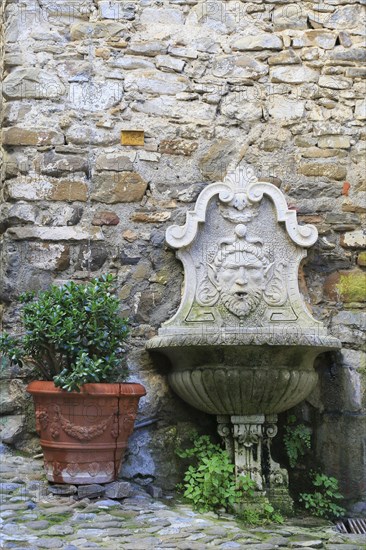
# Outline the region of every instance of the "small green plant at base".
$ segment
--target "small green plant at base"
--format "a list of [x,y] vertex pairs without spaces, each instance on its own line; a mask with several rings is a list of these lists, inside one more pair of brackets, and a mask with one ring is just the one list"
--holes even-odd
[[298,462],[299,458],[305,455],[307,449],[311,449],[311,429],[303,424],[299,424],[295,425],[296,419],[294,415],[288,417],[289,424],[285,428],[284,442],[291,469],[294,468]]
[[234,473],[234,466],[230,461],[228,454],[219,445],[213,444],[208,436],[200,436],[192,433],[193,447],[185,450],[177,449],[177,454],[182,458],[193,458],[193,463],[188,468],[185,474],[183,486],[184,492],[184,497],[191,501],[194,507],[200,511],[218,510],[223,508],[226,510],[232,510],[240,495],[240,491],[236,485]]
[[[238,504],[242,509],[239,514],[240,518],[246,523],[258,525],[267,522],[274,521],[281,523],[284,518],[275,512],[269,501],[261,496],[257,499],[255,482],[247,475],[242,475],[238,482],[235,477],[234,465],[230,461],[229,454],[218,445],[211,442],[210,438],[206,435],[200,436],[194,432],[191,437],[193,444],[191,448],[185,450],[177,449],[177,454],[182,458],[194,459],[192,464],[188,468],[185,474],[183,483],[180,487],[183,492],[184,497],[191,501],[194,507],[200,511],[219,511],[223,509],[229,512],[235,512]],[[245,508],[240,506],[245,503]]]
[[343,495],[339,493],[339,488],[337,479],[321,473],[312,473],[311,475],[312,481],[315,491],[311,493],[301,493],[299,500],[309,512],[318,517],[323,517],[329,519],[336,519],[344,515],[345,509],[338,505],[337,501],[343,499]]

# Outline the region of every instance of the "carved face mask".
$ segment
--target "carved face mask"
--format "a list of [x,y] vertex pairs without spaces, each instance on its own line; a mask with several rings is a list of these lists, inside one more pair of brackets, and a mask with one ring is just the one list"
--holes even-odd
[[266,281],[266,270],[263,264],[254,254],[242,250],[228,253],[223,260],[220,267],[216,269],[215,277],[213,281],[219,293],[219,299],[228,310],[239,317],[246,316],[257,307],[262,297]]

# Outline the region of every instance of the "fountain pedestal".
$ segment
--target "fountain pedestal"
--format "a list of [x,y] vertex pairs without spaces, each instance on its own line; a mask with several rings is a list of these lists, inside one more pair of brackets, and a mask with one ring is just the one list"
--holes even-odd
[[217,421],[219,434],[225,443],[225,447],[235,466],[235,475],[239,484],[241,476],[248,476],[255,482],[257,491],[266,495],[275,508],[284,513],[290,514],[293,509],[293,503],[288,491],[288,472],[273,460],[271,453],[271,442],[277,433],[277,415],[247,415],[239,416],[217,415]]
[[300,262],[306,255],[306,248],[314,244],[317,238],[316,228],[311,225],[298,225],[295,211],[288,209],[283,193],[271,183],[258,181],[251,167],[243,166],[227,175],[224,181],[209,185],[200,193],[194,211],[188,212],[185,225],[167,228],[166,243],[177,251],[176,255],[183,264],[185,276],[183,297],[177,313],[159,329],[158,335],[147,343],[147,348],[168,358],[172,366],[168,376],[171,387],[183,400],[200,410],[217,416],[219,433],[223,436],[228,451],[235,465],[237,477],[247,474],[255,481],[259,491],[265,491],[273,501],[289,502],[287,473],[271,457],[271,440],[276,434],[276,415],[296,405],[308,396],[317,382],[317,375],[313,367],[314,360],[320,353],[340,347],[340,342],[327,334],[325,327],[313,318],[298,289],[298,271]]

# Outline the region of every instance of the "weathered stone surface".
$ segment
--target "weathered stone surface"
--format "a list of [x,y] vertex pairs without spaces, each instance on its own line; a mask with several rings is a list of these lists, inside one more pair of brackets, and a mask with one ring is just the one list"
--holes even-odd
[[315,46],[322,48],[326,50],[332,50],[336,43],[337,37],[337,33],[323,30],[310,30],[300,35],[295,36],[292,40],[292,46],[295,48],[299,48]]
[[93,225],[99,225],[97,226],[106,225],[118,225],[120,221],[119,217],[113,212],[109,211],[98,211],[94,216],[92,222]]
[[133,489],[130,483],[121,481],[114,481],[116,482],[109,483],[105,485],[105,496],[109,498],[116,499],[123,499],[128,497],[133,493]]
[[160,55],[156,57],[156,65],[160,70],[170,72],[182,72],[184,68],[185,64],[186,63],[182,60],[170,57],[169,55]]
[[307,14],[305,10],[303,10],[300,4],[292,3],[294,4],[288,3],[290,4],[286,4],[279,7],[275,8],[272,15],[274,26],[274,31],[279,31],[287,29],[307,29]]
[[317,82],[319,78],[318,72],[314,70],[310,69],[306,67],[292,67],[289,71],[288,67],[277,67],[271,70],[270,74],[272,82],[283,82],[296,84],[304,82]]
[[16,69],[5,78],[3,84],[3,93],[5,98],[9,100],[34,98],[35,99],[56,99],[66,95],[66,88],[56,74],[37,68],[22,68]]
[[323,148],[344,148],[346,149],[350,147],[350,138],[347,136],[322,136],[318,141],[318,147]]
[[366,248],[366,232],[363,230],[355,230],[357,231],[346,232],[341,238],[341,246],[348,248],[355,248],[359,249]]
[[159,145],[159,149],[160,153],[174,155],[178,155],[191,156],[193,152],[197,149],[198,143],[194,141],[183,140],[179,139],[174,139],[172,140],[165,140],[161,141]]
[[345,28],[350,29],[354,29],[358,28],[362,31],[362,20],[364,17],[364,9],[359,5],[350,5],[348,6],[341,6],[324,21],[324,26],[327,28],[344,30]]
[[298,56],[292,49],[289,49],[282,52],[273,55],[268,58],[268,61],[269,65],[285,65],[300,64],[301,62],[300,58]]
[[366,118],[366,99],[362,99],[364,100],[357,100],[355,106],[355,118],[359,120],[365,120]]
[[61,175],[65,172],[88,172],[88,163],[87,158],[78,155],[68,154],[64,155],[55,153],[53,150],[44,154],[41,162],[40,163],[40,171],[44,174],[57,176]]
[[229,140],[221,140],[213,143],[204,156],[200,159],[199,164],[200,169],[203,176],[211,181],[218,181],[222,179],[226,172],[227,168],[232,160],[235,149],[235,143]]
[[70,246],[62,244],[40,243],[29,243],[26,252],[24,260],[31,266],[44,270],[54,271],[56,272],[66,270],[70,265]]
[[277,50],[282,50],[282,40],[278,36],[268,33],[263,33],[261,34],[257,34],[253,36],[248,36],[241,38],[237,40],[232,44],[232,49],[242,51],[249,50],[260,50],[264,49]]
[[63,178],[59,179],[45,176],[39,176],[34,179],[28,176],[8,181],[6,192],[7,196],[12,199],[21,199],[33,201],[42,200],[75,201],[79,201],[86,202],[88,190],[87,184],[83,181],[78,179]]
[[93,484],[89,485],[79,485],[77,491],[78,498],[82,499],[83,498],[94,498],[102,496],[105,494],[105,486],[104,486],[97,484]]
[[352,80],[343,78],[336,76],[331,76],[321,75],[318,82],[320,86],[337,90],[341,90],[350,88],[352,84]]
[[268,111],[270,116],[274,119],[286,121],[287,120],[298,119],[304,116],[305,109],[305,105],[303,101],[296,101],[288,98],[284,96],[278,96],[274,95],[271,99],[268,106]]
[[182,25],[184,22],[184,17],[182,11],[172,8],[167,8],[163,9],[159,8],[145,8],[141,16],[140,20],[141,24],[150,25]]
[[356,302],[362,302],[366,301],[366,273],[358,269],[350,271],[339,271],[329,276],[326,280],[324,286],[325,292],[331,299],[347,303]]
[[91,195],[92,200],[109,204],[118,203],[133,202],[140,201],[144,195],[147,187],[147,184],[141,176],[135,172],[107,172],[94,175],[93,188]]
[[6,234],[13,239],[17,240],[30,239],[37,239],[45,241],[72,241],[95,240],[104,240],[104,235],[98,228],[91,228],[89,229],[78,226],[76,227],[15,227],[7,230]]
[[119,171],[133,171],[133,161],[136,157],[136,153],[132,152],[128,152],[124,153],[120,152],[114,153],[107,153],[99,155],[96,159],[95,166],[98,171],[109,170],[118,172]]
[[84,110],[94,112],[103,111],[117,105],[121,100],[123,96],[123,84],[118,80],[106,79],[103,81],[97,81],[89,80],[86,82],[70,82],[69,101],[70,107],[77,110]]
[[309,177],[320,177],[322,176],[339,181],[345,179],[347,175],[347,171],[346,167],[335,164],[321,163],[306,163],[308,164],[303,164],[298,167],[298,171],[299,173]]
[[64,142],[64,135],[59,131],[51,130],[47,128],[30,129],[13,126],[15,127],[2,129],[2,141],[4,145],[13,145],[36,146],[52,145],[61,144]]
[[358,255],[357,260],[357,264],[362,267],[365,267],[366,265],[366,252],[360,252]]
[[[23,435],[25,422],[24,416],[18,414],[10,415],[6,415],[2,414],[1,419],[1,429],[0,434],[2,442],[8,445],[15,446],[18,439]],[[0,494],[1,492],[1,483],[0,485]]]
[[146,56],[150,57],[154,57],[159,54],[164,54],[167,50],[167,46],[163,42],[157,41],[139,41],[135,40],[130,42],[126,51],[129,54]]
[[135,14],[136,6],[132,3],[128,3],[116,1],[111,2],[110,0],[103,0],[98,2],[98,9],[100,14],[103,19],[120,20],[132,20],[135,18]]
[[127,74],[125,80],[125,88],[126,92],[133,91],[138,91],[151,94],[158,95],[164,94],[169,95],[173,95],[186,90],[188,86],[188,82],[186,78],[158,71],[136,71],[132,74]]
[[124,29],[124,25],[122,23],[107,21],[100,21],[95,23],[87,22],[80,22],[72,24],[70,29],[71,39],[75,41],[79,40],[94,39],[102,38],[105,39],[109,39],[120,35]]
[[131,221],[146,223],[155,223],[164,222],[169,220],[171,216],[171,212],[140,212],[136,211],[131,217]]

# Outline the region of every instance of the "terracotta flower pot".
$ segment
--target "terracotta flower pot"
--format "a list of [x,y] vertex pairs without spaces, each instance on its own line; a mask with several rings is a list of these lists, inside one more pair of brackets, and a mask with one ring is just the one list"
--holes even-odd
[[27,391],[33,396],[36,416],[36,426],[44,456],[44,462],[47,478],[50,482],[78,484],[103,483],[113,481],[118,475],[129,437],[133,430],[139,399],[147,393],[142,385],[133,383],[106,384],[102,383],[86,384],[82,387],[80,393],[64,391],[56,387],[53,382],[35,381],[28,384]]

